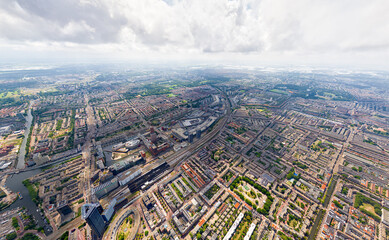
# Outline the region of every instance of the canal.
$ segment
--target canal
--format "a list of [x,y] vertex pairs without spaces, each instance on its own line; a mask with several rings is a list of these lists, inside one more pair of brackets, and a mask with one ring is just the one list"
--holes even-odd
[[44,227],[45,233],[46,235],[51,233],[51,227],[48,228],[48,225],[45,220],[44,215],[42,215],[40,210],[32,200],[30,196],[27,188],[23,185],[22,181],[35,175],[41,172],[41,169],[34,169],[34,170],[22,172],[8,176],[7,180],[5,185],[11,190],[16,193],[20,192],[23,198],[17,200],[9,207],[2,211],[5,211],[19,207],[25,207],[28,211],[28,213],[32,215],[39,226]]
[[24,134],[24,138],[22,142],[22,144],[19,151],[18,160],[16,168],[18,169],[22,169],[25,167],[25,163],[26,145],[27,141],[30,130],[30,129],[32,125],[33,115],[32,117],[31,111],[32,101],[27,112],[26,123],[26,129]]
[[[51,233],[51,227],[48,228],[48,225],[45,220],[44,215],[42,215],[40,210],[32,200],[29,194],[28,189],[24,186],[22,182],[26,179],[31,177],[41,172],[40,168],[32,170],[20,172],[15,174],[9,175],[6,181],[6,186],[15,193],[20,192],[23,198],[17,200],[9,207],[2,211],[5,211],[19,207],[25,207],[28,211],[28,213],[32,215],[39,226],[44,227],[45,233],[46,235]],[[16,167],[17,169],[21,169],[25,168],[25,159],[27,139],[33,122],[33,117],[31,111],[32,101],[27,112],[26,123],[26,128],[23,141],[19,151],[18,160]]]

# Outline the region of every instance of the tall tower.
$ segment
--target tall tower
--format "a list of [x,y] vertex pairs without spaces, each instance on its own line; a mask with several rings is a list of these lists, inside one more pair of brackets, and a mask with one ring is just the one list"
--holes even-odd
[[94,232],[100,239],[103,235],[105,230],[105,223],[103,218],[98,210],[99,204],[93,204],[87,203],[89,204],[84,204],[81,209],[81,213],[82,217],[88,224]]
[[199,128],[196,132],[196,137],[199,138],[201,137],[201,131]]
[[155,144],[157,141],[157,136],[155,132],[151,133],[151,142],[153,142]]

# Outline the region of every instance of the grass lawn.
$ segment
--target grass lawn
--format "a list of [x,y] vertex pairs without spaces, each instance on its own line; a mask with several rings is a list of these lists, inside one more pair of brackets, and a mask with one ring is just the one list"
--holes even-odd
[[309,190],[308,187],[303,184],[301,184],[300,187],[302,190],[307,191]]
[[243,235],[243,234],[245,230],[245,228],[246,228],[250,227],[247,225],[250,224],[246,221],[244,221],[243,224],[243,226],[241,222],[241,226],[242,225],[240,229],[240,230],[236,232],[232,239],[233,240],[243,239],[245,235]]
[[370,212],[379,217],[380,217],[382,216],[378,216],[375,212],[374,208],[371,204],[365,203],[364,202],[362,206],[359,207],[366,210]]
[[264,196],[256,189],[250,185],[248,184],[244,185],[239,185],[238,190],[244,195],[245,199],[249,200],[250,201],[258,207],[262,207],[263,205],[263,201],[267,199],[262,197]]
[[286,95],[289,93],[287,92],[282,90],[276,89],[271,89],[273,90],[269,90],[272,92]]
[[69,129],[61,129],[63,130],[59,130],[55,131],[54,137],[57,138],[61,136],[65,136],[69,131]]
[[291,227],[295,229],[298,225],[299,222],[295,220],[291,220],[289,224]]
[[337,97],[336,95],[332,93],[324,92],[324,96],[327,97],[331,98],[329,99]]
[[229,182],[232,177],[233,177],[233,173],[229,171],[222,177],[226,182]]
[[17,90],[16,91],[10,92],[11,91],[5,92],[0,93],[0,99],[3,98],[7,98],[16,97],[20,96]]
[[129,235],[130,234],[133,223],[133,214],[132,214],[126,218],[123,222],[121,226],[120,226],[118,231],[117,238],[118,240],[127,239],[127,238]]
[[11,144],[15,146],[20,145],[22,144],[23,138],[18,138],[20,139],[7,140],[3,143],[6,143],[3,145],[11,145]]
[[168,97],[176,97],[177,95],[171,93],[166,96]]

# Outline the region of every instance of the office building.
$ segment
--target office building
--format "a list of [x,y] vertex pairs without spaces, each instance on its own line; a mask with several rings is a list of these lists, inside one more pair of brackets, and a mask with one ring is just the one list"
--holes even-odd
[[103,218],[98,209],[99,205],[100,204],[84,204],[81,209],[81,213],[82,219],[84,219],[96,235],[101,238],[103,236],[105,229],[105,223]]

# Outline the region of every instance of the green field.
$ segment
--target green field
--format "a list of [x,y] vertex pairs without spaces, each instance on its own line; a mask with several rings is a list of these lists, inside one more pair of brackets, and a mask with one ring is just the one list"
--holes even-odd
[[0,99],[5,98],[11,98],[18,97],[20,96],[20,92],[17,90],[13,91],[4,92],[0,93]]
[[366,196],[359,193],[357,193],[355,197],[354,206],[355,208],[359,208],[361,211],[362,212],[368,215],[378,222],[382,221],[381,220],[380,217],[382,214],[382,208],[380,204],[374,200]]
[[288,95],[288,92],[278,89],[271,89],[273,90],[269,90],[272,92],[281,94]]
[[122,240],[127,239],[127,238],[130,234],[132,230],[133,222],[133,214],[132,214],[126,218],[123,222],[119,228],[116,240]]

